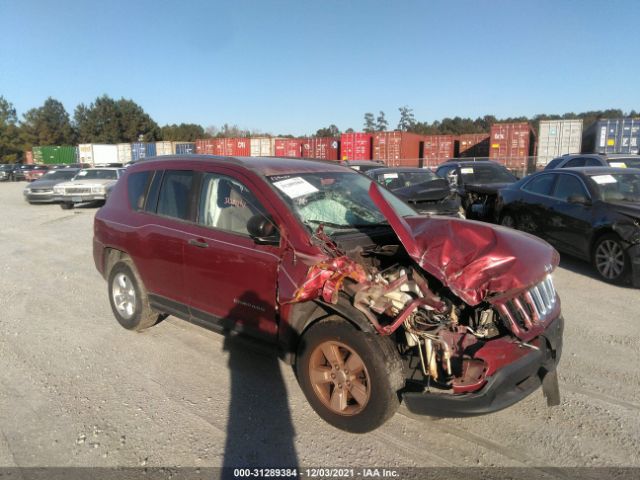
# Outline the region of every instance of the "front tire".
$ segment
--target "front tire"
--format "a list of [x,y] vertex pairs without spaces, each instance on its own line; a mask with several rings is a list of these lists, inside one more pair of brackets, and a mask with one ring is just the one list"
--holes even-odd
[[619,237],[615,234],[605,234],[596,241],[592,256],[592,262],[599,276],[607,282],[616,284],[623,283],[626,279],[630,269],[630,260]]
[[60,207],[64,210],[74,209],[74,204],[69,202],[62,202],[61,204],[60,202]]
[[296,372],[300,386],[312,407],[320,417],[337,428],[354,433],[365,433],[376,429],[393,416],[399,405],[398,390],[403,387],[404,377],[402,361],[390,338],[360,331],[339,317],[330,317],[311,326],[301,339],[296,365]]
[[133,265],[132,260],[125,259],[117,262],[109,272],[108,283],[109,300],[113,313],[120,325],[129,330],[141,331],[154,325],[159,320],[159,314],[151,309],[146,290]]

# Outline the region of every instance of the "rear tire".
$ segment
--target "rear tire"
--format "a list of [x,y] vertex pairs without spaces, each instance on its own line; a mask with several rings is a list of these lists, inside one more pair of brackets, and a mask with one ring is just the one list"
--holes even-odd
[[621,242],[620,237],[612,233],[604,235],[597,240],[592,253],[592,263],[599,276],[604,280],[610,283],[617,284],[624,283],[628,276],[630,269],[630,259]]
[[110,303],[113,313],[120,325],[129,330],[141,331],[154,325],[159,319],[159,314],[151,309],[145,287],[130,259],[121,259],[111,269],[108,276],[108,290]]
[[398,390],[404,386],[403,364],[391,339],[358,330],[341,317],[330,317],[311,326],[301,339],[296,362],[296,373],[300,386],[312,407],[320,417],[337,428],[354,433],[366,433],[379,427],[394,415],[399,405]]

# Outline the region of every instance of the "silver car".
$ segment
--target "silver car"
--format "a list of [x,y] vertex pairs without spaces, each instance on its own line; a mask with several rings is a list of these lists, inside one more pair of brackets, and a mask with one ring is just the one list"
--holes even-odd
[[125,170],[124,168],[91,168],[80,170],[78,173],[71,181],[56,185],[53,189],[55,200],[59,202],[62,209],[67,209],[73,208],[76,204],[95,202],[104,202],[107,198],[112,188]]

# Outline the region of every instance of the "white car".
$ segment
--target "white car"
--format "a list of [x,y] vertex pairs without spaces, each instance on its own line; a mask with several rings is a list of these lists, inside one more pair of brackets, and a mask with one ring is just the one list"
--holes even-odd
[[124,168],[90,168],[81,170],[71,181],[59,184],[54,187],[54,191],[55,201],[60,202],[61,208],[66,209],[73,208],[76,204],[92,202],[102,202],[106,200],[112,188],[125,170]]

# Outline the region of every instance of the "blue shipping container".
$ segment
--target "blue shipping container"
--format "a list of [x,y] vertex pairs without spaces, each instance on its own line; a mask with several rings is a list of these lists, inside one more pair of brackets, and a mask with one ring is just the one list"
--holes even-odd
[[610,154],[638,154],[640,143],[640,119],[636,118],[622,118],[618,119],[603,119],[596,122],[584,132],[583,147],[584,152],[588,152]]
[[156,144],[153,142],[147,143],[143,142],[131,143],[132,151],[132,159],[134,162],[139,160],[143,158],[156,156]]
[[186,143],[175,143],[175,154],[181,155],[188,154],[195,154],[195,143],[190,143],[184,142]]

